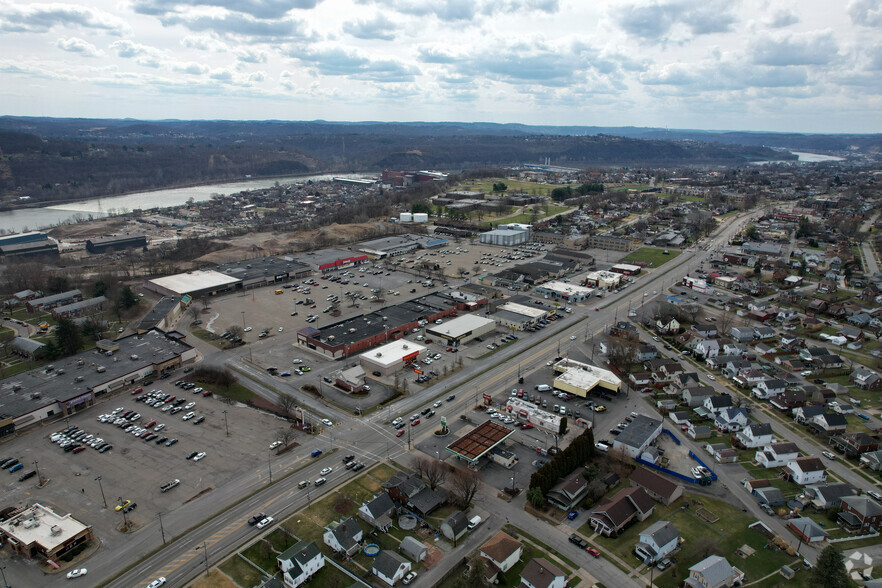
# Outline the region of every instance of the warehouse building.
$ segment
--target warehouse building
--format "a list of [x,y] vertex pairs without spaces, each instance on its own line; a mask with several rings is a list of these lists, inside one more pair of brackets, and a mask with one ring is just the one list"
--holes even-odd
[[0,524],[0,536],[13,553],[23,558],[56,561],[70,551],[93,540],[92,527],[77,520],[70,514],[61,516],[53,510],[38,503],[15,512]]
[[366,263],[371,259],[368,255],[341,249],[324,249],[303,254],[298,258],[309,266],[315,271],[322,273],[344,269],[360,265]]
[[624,237],[618,237],[610,235],[588,235],[586,242],[586,247],[591,248],[616,251],[628,252],[635,248],[635,244],[640,242],[633,239]]
[[32,299],[26,301],[26,306],[29,313],[47,310],[60,306],[73,303],[82,300],[82,294],[79,289],[72,290],[53,295]]
[[139,324],[136,329],[138,333],[143,333],[155,328],[163,331],[167,331],[171,330],[171,326],[174,322],[183,312],[184,308],[181,303],[181,299],[177,297],[163,297],[157,303],[144,317]]
[[520,331],[526,330],[534,326],[548,315],[547,310],[536,306],[529,306],[512,302],[507,302],[498,306],[498,311],[490,316],[502,327]]
[[618,393],[622,383],[616,374],[609,370],[565,358],[555,363],[552,369],[560,374],[553,382],[553,388],[582,397],[587,397],[590,392],[596,388]]
[[500,246],[505,247],[511,247],[525,243],[530,241],[530,231],[506,229],[494,229],[480,234],[480,243]]
[[471,314],[467,314],[453,319],[438,325],[434,325],[427,327],[426,332],[427,336],[437,337],[446,341],[448,345],[457,346],[468,342],[474,339],[485,335],[494,331],[496,327],[496,321],[492,319],[486,318]]
[[535,294],[555,300],[559,300],[571,303],[581,302],[589,299],[594,291],[593,289],[580,286],[559,281],[550,281],[535,287]]
[[619,273],[625,275],[631,276],[640,274],[642,270],[640,266],[629,264],[615,264],[610,269],[611,272]]
[[4,258],[21,257],[54,256],[60,255],[57,243],[47,239],[45,240],[24,242],[6,245],[0,245],[0,253]]
[[399,339],[378,347],[359,356],[360,361],[365,373],[370,373],[377,377],[377,372],[382,376],[392,375],[403,369],[408,363],[416,360],[426,351],[426,347],[404,339]]
[[448,240],[439,236],[412,234],[404,234],[363,242],[353,246],[360,251],[379,259],[406,254],[417,249],[426,249],[447,246]]
[[215,267],[214,270],[239,281],[234,287],[246,289],[276,284],[312,275],[312,268],[308,265],[288,256],[282,257],[267,256],[258,258],[226,263]]
[[147,239],[146,235],[140,234],[132,234],[134,235],[124,234],[126,235],[112,236],[86,240],[86,249],[89,253],[96,254],[104,253],[110,251],[117,251],[132,248],[147,248]]
[[45,353],[45,344],[43,343],[26,337],[16,336],[8,345],[9,349],[14,353],[22,357],[33,360],[39,359]]
[[4,236],[0,237],[0,247],[31,242],[36,242],[48,240],[48,233],[37,231]]
[[196,298],[205,295],[211,296],[234,290],[242,282],[238,279],[213,270],[194,270],[189,272],[148,280],[145,284],[145,288],[164,296],[179,297],[186,295]]

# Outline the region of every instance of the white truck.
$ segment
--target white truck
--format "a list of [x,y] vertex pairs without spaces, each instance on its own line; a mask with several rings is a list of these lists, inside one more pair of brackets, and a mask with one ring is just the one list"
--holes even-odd
[[181,483],[179,479],[175,479],[162,485],[160,489],[164,493],[172,489]]

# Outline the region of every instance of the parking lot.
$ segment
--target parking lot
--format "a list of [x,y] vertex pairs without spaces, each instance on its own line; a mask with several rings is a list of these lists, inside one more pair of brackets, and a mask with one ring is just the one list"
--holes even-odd
[[[248,471],[265,470],[269,444],[276,439],[276,431],[287,424],[278,419],[248,408],[223,403],[215,398],[180,390],[169,379],[150,386],[197,403],[191,410],[206,419],[198,425],[181,419],[187,411],[173,415],[134,401],[134,396],[125,391],[80,414],[31,431],[4,443],[2,456],[17,457],[29,470],[37,461],[41,477],[51,480],[43,489],[37,489],[37,477],[19,483],[17,473],[0,478],[5,496],[4,507],[35,501],[44,502],[93,526],[99,539],[110,546],[122,522],[122,513],[113,510],[119,499],[133,501],[137,506],[126,515],[136,530],[148,521],[155,520],[159,511],[167,515],[166,532],[176,527],[175,509],[203,494],[207,495]],[[96,418],[117,408],[141,413],[140,425],[152,420],[165,424],[160,435],[180,439],[172,446],[143,440],[110,423],[99,422]],[[50,435],[73,425],[113,445],[113,449],[102,453],[87,445],[81,453],[66,452],[50,440]],[[181,484],[166,493],[160,492],[160,485],[178,478]],[[195,451],[207,453],[200,461],[187,460],[186,456]],[[226,435],[225,410],[230,436]],[[255,465],[255,455],[263,458]],[[109,509],[103,509],[105,498]]]

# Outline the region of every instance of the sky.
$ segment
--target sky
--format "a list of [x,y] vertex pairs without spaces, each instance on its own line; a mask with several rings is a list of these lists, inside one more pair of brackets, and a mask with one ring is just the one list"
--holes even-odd
[[0,115],[160,119],[448,121],[804,132],[882,132],[882,0],[78,0],[47,2],[0,0]]

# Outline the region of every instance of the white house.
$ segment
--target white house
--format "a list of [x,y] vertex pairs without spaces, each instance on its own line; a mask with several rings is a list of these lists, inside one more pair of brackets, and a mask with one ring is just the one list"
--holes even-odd
[[651,525],[641,532],[635,550],[636,555],[643,560],[644,564],[651,565],[659,561],[671,553],[679,544],[680,535],[674,525],[668,521],[661,520]]
[[315,542],[302,541],[277,556],[277,563],[282,573],[282,580],[286,587],[296,588],[305,582],[320,569],[325,565],[325,559]]
[[786,468],[783,471],[795,482],[800,485],[815,484],[826,480],[826,471],[820,459],[816,457],[810,456],[788,460]]
[[714,425],[720,432],[735,432],[739,431],[749,424],[749,418],[747,412],[744,408],[730,408],[722,409],[716,416],[714,421]]
[[527,588],[564,588],[566,585],[566,576],[562,570],[544,558],[534,558],[528,562],[521,573],[521,585]]
[[752,424],[739,431],[736,436],[738,440],[743,446],[748,448],[763,447],[770,445],[774,442],[771,423],[762,423],[760,424]]
[[754,396],[760,399],[770,399],[775,397],[784,393],[786,389],[786,385],[784,381],[775,378],[771,378],[758,382],[752,390]]
[[755,460],[761,465],[766,468],[780,467],[786,465],[789,461],[794,460],[798,457],[799,453],[798,449],[795,443],[789,442],[778,442],[765,447],[761,450],[757,451],[755,455]]
[[349,517],[349,518],[330,524],[323,535],[324,543],[336,552],[341,552],[351,556],[359,550],[359,543],[363,537],[363,532],[359,524],[356,519]]
[[720,352],[720,346],[718,341],[714,339],[702,339],[696,344],[694,354],[706,359],[713,357],[718,356]]
[[374,560],[372,569],[373,574],[390,586],[394,586],[399,581],[405,577],[411,570],[411,565],[409,561],[395,552],[388,550],[383,550]]
[[706,398],[703,403],[704,408],[712,415],[717,415],[724,409],[732,407],[732,399],[727,393],[722,395],[716,395]]
[[496,566],[499,570],[503,572],[507,571],[519,561],[523,553],[523,544],[506,533],[501,531],[480,547],[480,554]]
[[720,588],[740,585],[744,580],[744,573],[737,568],[732,566],[725,558],[718,555],[712,555],[689,568],[689,575],[682,583],[688,588]]

